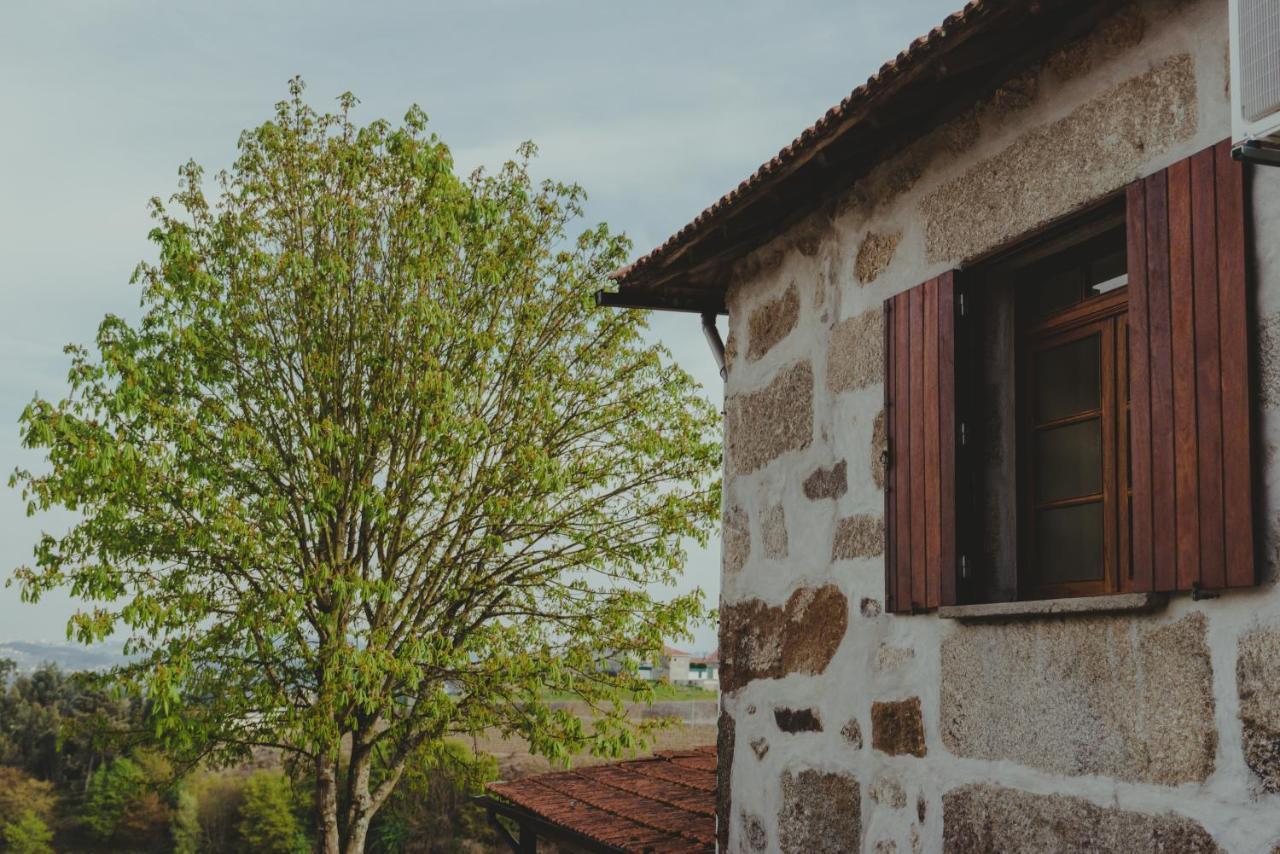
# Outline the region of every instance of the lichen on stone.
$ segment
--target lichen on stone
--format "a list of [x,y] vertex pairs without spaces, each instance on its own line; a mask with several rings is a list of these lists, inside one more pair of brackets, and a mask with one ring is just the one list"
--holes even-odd
[[847,628],[848,604],[843,594],[833,584],[821,587],[796,590],[784,606],[771,606],[758,599],[724,605],[721,610],[720,643],[722,663],[721,677],[722,689],[728,694],[757,679],[778,678],[793,673],[815,675],[823,672],[838,648]]
[[1063,795],[1039,795],[992,785],[970,784],[945,793],[943,800],[943,850],[949,854],[986,854],[997,851],[1012,854],[1032,854],[1048,851],[1093,852],[1120,854],[1132,852],[1178,852],[1182,854],[1217,854],[1222,850],[1204,828],[1195,821],[1173,813],[1147,814],[1099,806],[1080,798]]
[[722,553],[722,571],[726,577],[736,576],[742,569],[749,558],[751,547],[751,541],[748,516],[745,510],[740,506],[734,504],[725,511],[722,527],[721,547]]
[[832,393],[840,393],[869,387],[883,382],[884,365],[883,348],[883,314],[879,308],[874,308],[840,322],[833,328],[829,339],[826,378],[827,389]]
[[768,846],[768,834],[760,817],[743,812],[743,829],[745,841],[748,849],[752,851],[766,851]]
[[800,298],[797,286],[792,281],[781,296],[758,305],[751,312],[748,319],[748,344],[747,357],[748,361],[755,361],[761,358],[795,328],[798,320],[800,308]]
[[775,723],[781,731],[792,734],[807,732],[822,732],[823,728],[820,716],[816,711],[810,708],[803,708],[775,707],[774,711]]
[[925,227],[926,257],[930,263],[961,261],[1050,221],[1125,184],[1151,158],[1196,135],[1199,114],[1194,63],[1190,53],[1165,58],[1150,69],[1095,97],[1063,118],[1026,133],[1002,151],[972,166],[968,171],[926,195],[919,204]]
[[762,543],[762,550],[765,558],[774,560],[786,558],[788,552],[788,535],[785,510],[782,504],[775,504],[764,512],[760,520]]
[[846,560],[880,556],[884,551],[884,526],[882,517],[865,514],[859,514],[838,520],[834,535],[831,555],[833,560]]
[[842,727],[840,732],[845,741],[853,747],[860,750],[863,746],[863,740],[861,728],[856,719],[849,719]]
[[886,457],[888,448],[887,425],[885,409],[880,409],[874,418],[870,454],[870,468],[876,489],[883,490],[885,486],[886,464]]
[[1081,617],[1056,621],[1029,621],[956,626],[941,643],[940,734],[947,749],[957,756],[995,761],[1007,760],[1052,773],[1109,777],[1126,781],[1166,785],[1205,781],[1213,771],[1217,746],[1212,669],[1204,613],[1196,611],[1170,623],[1149,618]]
[[847,469],[847,464],[846,460],[842,460],[830,467],[820,467],[815,470],[804,480],[802,487],[804,495],[811,500],[835,499],[844,495],[848,490]]
[[731,396],[726,402],[725,431],[728,456],[737,474],[747,474],[760,468],[785,453],[808,448],[813,439],[813,411],[814,377],[811,362],[802,361],[780,371],[769,385],[758,391]]
[[858,851],[861,844],[861,802],[859,784],[853,775],[806,769],[798,772],[785,771],[781,779],[781,806],[778,816],[779,848],[786,854],[815,854]]
[[1243,742],[1246,763],[1256,776],[1262,788],[1267,792],[1280,793],[1280,627],[1266,627],[1250,631],[1239,638],[1236,670],[1237,690],[1239,695]]
[[1273,407],[1280,404],[1280,314],[1273,314],[1261,320],[1258,326],[1257,344],[1258,360],[1258,394],[1262,407]]
[[860,283],[864,285],[871,283],[888,268],[902,238],[902,232],[897,230],[885,233],[870,231],[864,236],[859,246],[855,263],[855,273]]
[[1109,16],[1086,35],[1070,42],[1050,57],[1045,64],[1047,69],[1061,80],[1069,80],[1086,74],[1103,62],[1111,59],[1139,43],[1144,38],[1147,21],[1136,3],[1123,3],[1115,13]]
[[910,755],[923,758],[927,753],[920,700],[917,696],[905,700],[876,702],[872,706],[872,744],[873,748],[889,755]]
[[883,774],[871,783],[868,792],[872,800],[880,805],[895,809],[905,808],[907,801],[906,792],[902,785],[894,778]]

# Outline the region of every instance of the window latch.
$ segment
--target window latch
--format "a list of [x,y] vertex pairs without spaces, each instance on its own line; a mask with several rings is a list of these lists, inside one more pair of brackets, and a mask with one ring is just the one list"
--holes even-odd
[[966,422],[960,422],[959,427],[959,442],[961,446],[967,445],[967,426]]
[[968,579],[969,575],[969,563],[966,555],[961,555],[959,560],[960,578],[963,579]]

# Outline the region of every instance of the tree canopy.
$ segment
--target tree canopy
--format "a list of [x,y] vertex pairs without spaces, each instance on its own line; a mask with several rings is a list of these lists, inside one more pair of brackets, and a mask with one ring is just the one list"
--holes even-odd
[[[119,684],[147,699],[148,725],[172,756],[233,761],[264,745],[285,750],[314,772],[320,850],[362,851],[369,822],[422,745],[492,727],[528,738],[533,750],[558,760],[584,749],[615,756],[642,737],[622,706],[643,685],[631,669],[602,666],[655,651],[706,615],[700,592],[663,599],[656,591],[682,573],[688,539],[704,542],[719,511],[718,414],[664,349],[646,338],[642,313],[595,309],[593,294],[628,256],[628,242],[602,224],[573,233],[583,213],[580,187],[530,178],[531,144],[495,172],[459,177],[448,149],[415,106],[400,123],[355,124],[349,94],[332,114],[309,107],[296,80],[271,120],[242,134],[235,164],[209,182],[195,163],[184,165],[177,194],[152,203],[157,260],[138,266],[142,318],[105,317],[92,347],[71,347],[70,394],[57,402],[37,398],[21,416],[24,444],[45,452],[47,467],[14,474],[34,513],[61,506],[79,513],[75,525],[38,543],[33,564],[16,572],[27,600],[64,585],[86,603],[68,629],[86,643],[122,630],[134,659],[116,673]],[[590,724],[544,700],[548,691],[575,693],[594,709]]]

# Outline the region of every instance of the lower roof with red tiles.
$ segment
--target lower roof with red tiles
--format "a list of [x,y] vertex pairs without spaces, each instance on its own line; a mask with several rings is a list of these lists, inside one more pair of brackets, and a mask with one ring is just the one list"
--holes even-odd
[[708,746],[684,751],[663,751],[652,757],[531,776],[516,781],[492,783],[487,787],[490,794],[546,823],[601,844],[603,850],[660,854],[715,851],[715,826],[716,748]]

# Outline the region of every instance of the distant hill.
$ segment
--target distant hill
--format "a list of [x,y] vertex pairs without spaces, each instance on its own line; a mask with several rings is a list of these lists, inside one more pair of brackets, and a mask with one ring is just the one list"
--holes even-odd
[[71,643],[14,641],[0,641],[0,659],[10,659],[16,661],[19,674],[30,672],[47,662],[51,662],[68,671],[101,671],[126,661],[121,643],[105,643],[89,647]]

